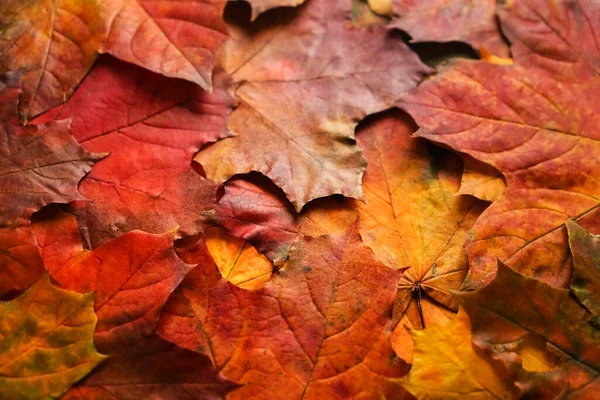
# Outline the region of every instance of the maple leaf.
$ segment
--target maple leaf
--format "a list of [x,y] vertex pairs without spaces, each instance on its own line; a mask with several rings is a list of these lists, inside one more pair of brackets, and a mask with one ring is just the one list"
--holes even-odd
[[469,156],[463,154],[461,156],[464,165],[460,188],[457,194],[471,195],[480,199],[492,202],[498,200],[504,192],[506,184],[501,173],[488,164],[483,163]]
[[294,7],[304,3],[305,0],[248,0],[247,2],[250,4],[252,9],[251,20],[255,20],[259,15],[268,10],[278,7]]
[[205,230],[205,241],[208,251],[211,255],[223,277],[235,285],[245,289],[252,290],[260,289],[268,282],[271,277],[273,265],[265,256],[259,253],[254,247],[244,240],[230,235],[222,228],[215,227]]
[[214,368],[208,358],[165,342],[156,337],[150,337],[136,344],[133,349],[128,348],[125,352],[112,356],[100,366],[90,375],[67,392],[61,400],[103,400],[107,399],[134,400],[155,398],[159,399],[186,400],[206,400],[221,399],[237,385],[223,378]]
[[[96,346],[102,351],[108,353],[117,352],[123,347],[153,332],[159,317],[160,310],[172,292],[183,279],[192,266],[183,263],[177,256],[172,247],[175,231],[157,235],[136,231],[129,232],[91,251],[84,250],[81,245],[77,223],[73,216],[64,212],[56,214],[48,220],[36,221],[33,230],[38,240],[45,267],[53,278],[66,288],[79,292],[95,291],[96,295],[94,306],[98,319],[95,337]],[[56,254],[64,248],[65,254]]]
[[207,216],[228,230],[233,236],[243,238],[257,246],[257,249],[278,264],[286,260],[292,243],[301,235],[317,236],[330,233],[340,233],[345,230],[356,221],[358,215],[353,201],[349,199],[326,198],[311,202],[300,214],[296,213],[283,194],[271,182],[262,182],[254,183],[237,179],[227,183],[224,190],[224,194],[214,209],[207,212]]
[[[547,342],[547,349],[561,358],[562,363],[550,371],[533,373],[522,371],[517,383],[523,392],[534,398],[553,398],[560,393],[562,398],[596,398],[600,392],[599,378],[600,372],[600,330],[593,322],[592,315],[568,290],[554,287],[540,281],[524,276],[499,262],[497,276],[486,286],[474,292],[457,294],[457,299],[469,315],[472,324],[473,340],[480,347],[486,349],[509,365],[519,364],[521,360],[513,350],[514,346],[529,336],[538,336]],[[596,267],[587,263],[586,268]]]
[[82,198],[77,191],[77,182],[91,169],[92,163],[102,157],[85,152],[72,137],[68,121],[61,121],[35,126],[23,126],[19,124],[16,114],[19,92],[19,75],[7,74],[0,82],[0,116],[2,120],[0,127],[0,186],[2,190],[0,197],[0,226],[14,226],[22,224],[30,218],[33,213],[45,205],[54,202],[65,203]]
[[391,0],[394,17],[390,26],[407,31],[415,41],[438,41],[442,42],[463,41],[478,50],[490,52],[498,56],[508,56],[508,47],[502,36],[496,20],[496,0],[449,0]]
[[567,221],[566,225],[568,229],[569,241],[570,248],[572,252],[574,261],[574,267],[572,279],[570,287],[575,295],[584,306],[591,312],[600,316],[600,295],[597,289],[600,285],[600,236],[593,235],[572,221]]
[[472,197],[455,196],[459,183],[461,167],[460,159],[454,155],[435,148],[424,141],[410,137],[415,128],[410,118],[397,110],[382,115],[366,124],[357,134],[357,142],[368,162],[368,166],[363,181],[363,186],[367,203],[358,205],[361,236],[367,245],[372,248],[378,258],[391,268],[411,268],[400,278],[398,294],[394,304],[394,320],[397,325],[393,341],[396,354],[408,361],[413,347],[404,326],[423,328],[432,321],[447,318],[458,308],[449,290],[459,288],[467,272],[467,260],[462,248],[468,232],[485,205]]
[[430,71],[404,43],[386,34],[383,26],[364,29],[352,28],[347,20],[350,3],[344,0],[310,1],[299,9],[292,21],[286,25],[275,21],[263,29],[231,26],[233,38],[223,49],[223,66],[239,86],[235,94],[242,104],[229,116],[228,127],[240,137],[222,140],[200,152],[195,158],[204,168],[209,178],[222,183],[235,174],[259,171],[281,187],[298,212],[310,200],[335,194],[358,198],[362,196],[360,181],[366,165],[353,141],[355,124],[368,114],[384,110],[409,91]]
[[82,198],[77,191],[77,183],[90,170],[93,163],[101,157],[84,151],[72,137],[68,120],[33,126],[22,126],[17,119],[17,108],[20,91],[18,74],[6,74],[0,81],[0,193],[0,296],[10,291],[27,289],[41,277],[43,269],[29,225],[29,220],[33,213],[45,205],[54,202],[66,203],[73,200]]
[[93,310],[94,294],[78,294],[57,288],[51,284],[46,274],[40,281],[15,300],[0,303],[0,386],[2,390],[1,397],[7,399],[44,399],[57,398],[67,391],[71,385],[86,375],[105,358],[94,349],[93,334],[96,323],[96,316]]
[[400,376],[407,371],[394,357],[389,341],[391,303],[395,294],[399,271],[392,271],[377,261],[370,250],[362,244],[355,225],[343,234],[298,240],[290,251],[290,261],[260,291],[252,292],[239,289],[222,279],[208,252],[204,251],[204,259],[186,278],[174,293],[163,311],[158,331],[162,337],[185,348],[208,355],[223,375],[244,385],[227,398],[290,398],[367,397],[398,392],[399,388],[386,378]]
[[193,82],[210,91],[212,89],[211,76],[216,59],[216,53],[227,37],[227,29],[222,17],[223,10],[226,4],[226,0],[196,0],[162,1],[158,2],[147,0],[103,0],[100,4],[102,18],[109,23],[108,35],[100,50],[127,62],[139,65],[147,69],[166,76],[180,78]]
[[159,234],[178,225],[183,234],[196,234],[204,228],[202,209],[211,207],[216,201],[217,186],[190,170],[190,162],[195,152],[208,143],[230,135],[225,126],[225,119],[231,108],[232,101],[225,89],[225,76],[216,75],[214,93],[208,93],[192,83],[172,80],[119,61],[106,58],[101,60],[68,102],[37,119],[42,121],[55,118],[71,118],[73,134],[86,150],[110,152],[109,156],[95,167],[81,183],[79,189],[84,196],[93,201],[75,204],[77,211],[94,247],[123,232],[138,229]]
[[470,323],[464,310],[459,309],[458,314],[445,325],[435,324],[422,331],[413,330],[409,333],[415,344],[413,358],[413,365],[408,375],[399,380],[404,387],[415,396],[420,399],[517,399],[517,391],[508,373],[502,364],[489,358],[473,347],[471,340]]
[[598,2],[583,2],[534,0],[507,2],[499,12],[503,27],[512,44],[511,49],[516,61],[511,66],[483,61],[456,61],[434,78],[426,82],[398,104],[413,116],[421,128],[416,135],[450,146],[498,169],[506,177],[507,187],[502,198],[485,211],[475,225],[473,236],[466,244],[471,268],[464,288],[476,288],[492,280],[498,258],[517,271],[556,286],[567,286],[572,270],[564,222],[569,217],[592,229],[598,229],[600,187],[594,176],[598,167],[598,135],[594,127],[597,118],[594,110],[595,98],[600,94],[596,52],[587,51],[599,28],[588,16],[600,10]]
[[226,2],[222,0],[190,0],[170,2],[156,2],[144,0],[61,0],[57,1],[37,0],[8,0],[0,8],[0,69],[5,72],[24,68],[23,95],[20,102],[19,115],[25,122],[64,101],[71,93],[91,68],[98,52],[107,53],[126,61],[167,76],[189,80],[208,90],[212,89],[211,76],[216,59],[215,54],[226,38],[226,26],[221,17]]
[[92,66],[97,55],[97,50],[104,35],[104,27],[99,14],[99,2],[95,0],[60,0],[56,1],[38,0],[4,0],[0,6],[0,70],[3,72],[23,70],[23,91],[19,103],[19,115],[25,123],[35,116],[60,103],[70,95]]

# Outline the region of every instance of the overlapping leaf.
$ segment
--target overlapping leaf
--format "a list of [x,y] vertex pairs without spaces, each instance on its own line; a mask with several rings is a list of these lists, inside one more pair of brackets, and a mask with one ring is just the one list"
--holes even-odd
[[595,176],[599,168],[599,132],[596,128],[598,119],[595,109],[600,94],[599,55],[595,43],[599,30],[600,3],[596,1],[577,2],[562,0],[549,3],[544,0],[507,2],[499,13],[504,30],[512,43],[511,50],[515,58],[514,65],[500,65],[483,61],[456,61],[441,74],[420,86],[415,93],[400,103],[410,113],[421,127],[417,135],[451,146],[495,167],[504,174],[508,186],[503,197],[485,212],[475,226],[473,237],[467,244],[471,269],[464,287],[469,288],[479,287],[493,278],[497,257],[517,271],[556,286],[567,287],[573,266],[568,251],[564,220],[570,217],[596,232],[600,227],[600,186]]
[[60,121],[34,126],[22,126],[17,119],[17,111],[19,92],[19,79],[17,75],[10,74],[3,77],[0,83],[0,259],[0,296],[9,291],[26,289],[39,279],[43,271],[40,258],[35,249],[35,242],[30,232],[29,221],[31,215],[45,205],[54,202],[64,203],[81,198],[77,190],[78,181],[90,170],[93,163],[101,157],[84,151],[72,137],[69,121]]
[[520,363],[520,358],[513,352],[514,346],[529,336],[538,336],[547,341],[548,349],[561,357],[563,363],[548,372],[532,373],[523,372],[519,380],[519,387],[531,396],[542,398],[553,398],[561,393],[563,398],[596,398],[600,392],[600,329],[589,320],[594,316],[566,290],[553,287],[541,282],[524,276],[499,263],[497,275],[493,281],[483,288],[471,293],[461,293],[458,299],[469,315],[472,325],[474,342],[493,353],[509,365]]
[[243,238],[256,245],[258,249],[274,261],[280,263],[286,260],[291,245],[301,234],[315,236],[331,233],[340,233],[345,230],[356,221],[358,215],[353,200],[332,198],[318,200],[307,206],[302,213],[297,214],[283,195],[266,182],[257,184],[241,180],[235,180],[228,183],[225,187],[225,191],[216,208],[208,213],[211,218],[231,232],[233,236]]
[[93,374],[69,390],[62,400],[104,400],[108,399],[133,400],[154,398],[168,400],[206,400],[221,399],[231,390],[237,386],[220,376],[207,357],[177,347],[158,338],[152,337],[137,343],[134,348],[129,348],[123,353],[111,357],[95,370]]
[[167,1],[135,0],[103,0],[100,4],[102,18],[108,26],[107,37],[100,50],[130,63],[136,64],[154,72],[170,77],[182,78],[195,83],[208,91],[212,88],[211,77],[216,58],[216,53],[226,39],[227,31],[222,15],[227,0],[189,0]]
[[171,2],[156,2],[144,0],[33,0],[9,0],[0,6],[0,67],[4,72],[24,69],[23,94],[20,99],[19,112],[22,120],[26,121],[62,102],[68,97],[90,69],[99,52],[107,52],[121,59],[167,76],[182,78],[196,83],[206,89],[212,88],[211,77],[217,51],[226,38],[226,28],[221,16],[225,4],[225,0],[191,0]]
[[32,400],[57,398],[67,391],[71,385],[89,373],[104,357],[95,350],[93,342],[94,329],[97,320],[93,310],[94,294],[79,294],[60,289],[49,283],[48,276],[44,276],[41,280],[17,299],[0,304],[0,397],[4,399],[15,399]]
[[[108,353],[119,352],[122,348],[152,333],[157,323],[160,311],[171,293],[183,279],[192,266],[183,263],[172,248],[174,232],[155,235],[139,231],[129,232],[91,251],[82,250],[77,224],[74,216],[64,213],[59,213],[52,219],[38,222],[34,229],[46,267],[53,278],[57,280],[63,287],[79,292],[88,292],[93,290],[96,294],[94,308],[98,317],[98,324],[95,335],[96,346],[102,351]],[[72,249],[64,254],[55,255],[62,249]]]
[[87,150],[109,152],[109,156],[95,167],[80,185],[81,194],[93,201],[76,204],[77,209],[94,247],[119,234],[135,229],[141,229],[149,232],[160,233],[178,226],[184,234],[195,234],[202,230],[204,223],[200,211],[213,205],[216,200],[216,185],[201,177],[190,169],[191,158],[197,150],[208,143],[230,135],[225,126],[225,119],[230,110],[231,100],[224,88],[224,76],[216,77],[214,93],[208,93],[189,82],[175,81],[115,60],[102,59],[82,84],[74,96],[64,105],[42,116],[40,120],[71,118],[74,135]]
[[517,399],[517,391],[508,374],[501,364],[492,360],[474,348],[471,342],[471,327],[467,316],[463,310],[459,310],[458,315],[444,325],[435,324],[422,331],[411,331],[411,336],[415,344],[413,359],[413,365],[408,375],[399,380],[403,386],[419,399]]
[[401,29],[409,33],[415,41],[464,41],[478,50],[490,52],[498,56],[507,56],[508,48],[503,38],[496,20],[496,0],[392,0],[394,17],[391,26]]
[[99,0],[5,0],[0,6],[0,68],[1,72],[23,70],[23,91],[19,103],[19,115],[23,121],[28,121],[37,115],[60,103],[70,95],[89,70],[96,59],[97,50],[104,36],[105,28],[100,16]]
[[379,394],[398,397],[403,392],[385,378],[399,376],[406,371],[394,357],[389,341],[391,303],[395,294],[399,271],[390,270],[375,259],[371,252],[360,240],[356,227],[340,235],[301,239],[292,248],[289,261],[261,291],[249,292],[235,287],[222,278],[207,252],[204,259],[185,279],[165,307],[159,327],[161,336],[186,348],[208,355],[225,376],[244,385],[227,397],[232,398],[301,398],[374,397]]
[[252,20],[256,19],[257,16],[262,13],[273,8],[285,6],[290,7],[297,6],[303,3],[306,0],[249,0],[248,2],[252,8]]
[[204,168],[209,178],[221,182],[236,174],[259,171],[282,188],[298,212],[309,200],[336,194],[359,198],[362,194],[360,182],[365,164],[353,140],[355,124],[367,114],[386,109],[416,85],[429,71],[404,43],[386,34],[383,27],[352,28],[348,22],[350,2],[344,0],[322,1],[311,0],[301,7],[290,23],[273,21],[263,29],[232,27],[234,40],[224,47],[223,62],[226,71],[241,85],[235,93],[242,103],[231,115],[227,126],[240,137],[223,140],[200,152],[195,158]]
[[208,251],[212,257],[223,278],[239,287],[249,290],[261,289],[268,282],[271,277],[273,266],[272,262],[268,258],[261,254],[250,244],[244,240],[230,235],[222,228],[214,227],[206,230],[205,235],[205,241]]
[[367,204],[358,204],[361,236],[366,243],[385,264],[394,269],[410,267],[400,280],[398,294],[394,304],[394,320],[398,325],[394,332],[393,345],[398,355],[408,361],[413,347],[404,327],[409,326],[421,329],[433,321],[446,319],[457,306],[449,291],[459,288],[467,272],[467,259],[462,247],[469,230],[484,207],[483,203],[471,197],[455,196],[459,186],[461,163],[458,157],[435,148],[424,141],[409,136],[415,129],[409,118],[396,110],[381,116],[369,123],[357,133],[357,142],[368,162],[363,184]]

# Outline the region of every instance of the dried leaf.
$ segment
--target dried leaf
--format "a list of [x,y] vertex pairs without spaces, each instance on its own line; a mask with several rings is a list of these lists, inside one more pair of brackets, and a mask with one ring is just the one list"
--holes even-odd
[[262,288],[270,279],[273,268],[273,264],[265,256],[261,254],[250,244],[242,239],[231,236],[223,228],[214,227],[206,230],[205,235],[205,240],[206,246],[221,274],[223,278],[237,286],[249,290],[257,290]]
[[19,93],[20,95],[18,75],[9,74],[0,79],[0,154],[2,158],[0,162],[0,252],[0,297],[10,291],[20,291],[26,289],[39,280],[43,273],[42,263],[30,230],[29,220],[33,213],[45,205],[54,202],[64,203],[81,198],[77,190],[78,181],[90,170],[93,163],[101,157],[84,151],[72,137],[68,121],[59,121],[41,125],[23,126],[18,122],[17,113]]
[[392,271],[377,261],[368,248],[361,243],[355,226],[342,235],[303,239],[295,243],[290,253],[290,260],[261,291],[249,292],[235,287],[222,278],[206,251],[204,261],[190,273],[168,302],[162,315],[159,330],[161,336],[183,347],[208,355],[225,376],[244,385],[227,398],[301,398],[372,397],[404,393],[386,378],[399,376],[407,371],[395,357],[389,343],[390,306],[395,294],[399,271]]
[[597,291],[600,286],[600,235],[593,235],[572,221],[567,221],[566,225],[568,230],[570,248],[573,255],[574,263],[574,270],[570,287],[575,295],[584,306],[591,312],[600,316],[600,292]]
[[490,52],[498,56],[508,56],[508,47],[503,38],[496,20],[496,0],[405,0],[392,0],[394,16],[391,26],[407,31],[415,41],[438,41],[442,42],[463,41],[469,44],[475,49]]
[[383,115],[367,124],[357,134],[357,142],[369,164],[363,182],[367,204],[358,204],[361,236],[365,242],[386,265],[394,269],[411,267],[400,279],[398,292],[394,305],[394,322],[398,325],[394,332],[393,345],[398,356],[410,362],[412,344],[405,331],[404,325],[421,329],[433,321],[447,319],[458,308],[450,292],[459,288],[467,272],[467,259],[462,247],[469,230],[484,207],[483,203],[471,197],[455,196],[459,184],[461,165],[460,159],[454,155],[435,148],[421,139],[413,139],[410,135],[414,130],[414,126],[406,115],[396,111]]
[[458,315],[445,325],[435,324],[422,331],[411,331],[411,336],[415,344],[413,359],[413,365],[408,375],[399,380],[406,389],[419,399],[517,399],[517,391],[503,366],[482,354],[474,348],[471,342],[470,322],[464,310],[459,310]]
[[0,226],[14,226],[27,223],[32,214],[43,206],[52,202],[64,203],[81,198],[77,191],[77,182],[91,169],[92,163],[102,157],[84,151],[72,137],[69,121],[61,121],[35,126],[22,126],[18,121],[16,112],[18,103],[19,91],[18,76],[10,74],[5,76],[0,82],[0,117],[2,121],[0,128],[0,150],[2,157],[0,164],[0,186],[3,190],[0,194]]
[[600,187],[594,177],[599,165],[595,105],[600,94],[597,63],[600,58],[594,44],[599,19],[587,18],[600,12],[600,2],[584,2],[535,0],[506,2],[499,14],[506,34],[513,43],[511,49],[516,62],[512,65],[502,65],[480,61],[457,61],[436,77],[426,82],[400,103],[414,118],[421,127],[417,135],[449,146],[491,165],[503,173],[508,185],[503,197],[486,210],[475,226],[473,236],[467,245],[471,269],[464,288],[478,288],[493,278],[497,257],[517,271],[555,286],[567,287],[572,270],[564,222],[568,217],[595,231],[600,229],[599,201]]
[[62,400],[130,400],[148,399],[175,400],[208,400],[223,399],[228,392],[237,386],[225,379],[216,371],[207,357],[180,348],[153,337],[136,344],[135,349],[127,349],[126,353],[112,356],[83,381],[72,387]]
[[471,195],[485,201],[493,202],[499,199],[505,191],[506,184],[501,173],[491,166],[466,155],[461,155],[464,165],[460,188],[457,194],[462,195]]
[[110,22],[108,36],[101,48],[102,53],[108,53],[124,61],[135,64],[162,75],[184,79],[195,83],[207,90],[212,90],[211,77],[217,52],[227,37],[227,29],[222,17],[226,0],[194,0],[162,1],[158,2],[146,0],[103,0],[100,6],[103,19]]
[[[170,295],[192,267],[182,262],[177,256],[172,246],[174,235],[173,231],[158,235],[137,231],[127,233],[91,251],[82,250],[80,242],[76,244],[73,237],[79,233],[73,217],[67,214],[58,214],[53,221],[36,224],[34,231],[42,248],[45,266],[53,277],[64,287],[79,292],[95,291],[96,295],[94,306],[98,319],[95,337],[96,346],[102,351],[108,353],[118,352],[135,341],[152,333],[158,321],[160,311]],[[68,260],[62,259],[59,265],[48,245],[54,249],[79,247],[80,251]]]
[[509,365],[519,364],[521,360],[513,351],[512,344],[524,340],[528,335],[542,337],[547,343],[548,349],[562,358],[562,363],[554,369],[547,372],[529,373],[523,370],[518,383],[522,390],[532,398],[553,398],[560,393],[563,398],[596,398],[600,393],[600,329],[589,322],[592,315],[571,295],[569,290],[557,288],[531,278],[524,276],[500,263],[496,277],[490,284],[474,292],[459,294],[458,299],[467,312],[472,323],[473,339],[476,344],[489,351]]
[[357,212],[353,201],[349,199],[340,199],[330,198],[317,200],[308,205],[301,214],[297,214],[283,194],[267,182],[257,184],[241,180],[234,180],[225,184],[225,191],[217,206],[208,215],[218,223],[224,227],[234,236],[243,238],[254,244],[260,251],[279,264],[287,259],[290,247],[300,234],[312,236],[342,232],[357,220]]
[[38,119],[71,118],[73,133],[85,149],[92,151],[110,152],[109,156],[95,167],[80,185],[81,194],[94,202],[79,203],[77,207],[80,220],[87,229],[94,247],[122,233],[135,229],[156,233],[160,233],[178,226],[184,234],[196,234],[204,228],[203,218],[199,214],[203,209],[212,207],[216,200],[216,185],[190,170],[192,155],[208,143],[230,135],[225,126],[225,120],[233,102],[225,89],[225,78],[220,75],[215,78],[215,89],[211,95],[190,82],[175,81],[122,62],[106,58],[101,60],[82,84],[76,93],[64,106],[55,109]]
[[355,124],[368,114],[386,109],[416,85],[429,71],[403,42],[386,35],[384,27],[372,27],[368,29],[352,28],[347,20],[350,3],[344,0],[311,1],[301,8],[289,24],[273,21],[263,29],[232,27],[233,40],[224,47],[223,62],[225,69],[240,86],[235,93],[241,104],[231,115],[227,126],[240,137],[223,140],[200,152],[195,158],[204,168],[209,178],[221,183],[236,174],[259,171],[281,187],[298,212],[310,200],[335,194],[358,198],[362,196],[360,182],[365,164],[353,140]]
[[10,71],[23,70],[22,92],[19,102],[19,115],[24,122],[60,103],[70,95],[92,66],[97,56],[97,50],[105,33],[104,23],[99,16],[99,0],[3,0],[0,6],[0,71],[4,73]]
[[248,0],[248,2],[252,8],[252,12],[251,19],[254,20],[261,14],[266,11],[278,7],[284,7],[282,6],[290,7],[294,7],[304,3],[305,0]]
[[216,53],[226,38],[226,26],[221,16],[225,5],[225,0],[190,0],[167,2],[156,2],[145,0],[32,0],[10,0],[0,7],[0,67],[4,72],[24,69],[24,92],[21,98],[19,111],[22,120],[27,121],[65,100],[88,72],[97,56],[97,52],[108,53],[124,61],[135,64],[165,76],[181,78],[195,83],[207,90],[212,89],[211,77],[216,58]]
[[71,385],[89,373],[105,357],[97,352],[93,343],[93,335],[97,320],[93,310],[94,294],[79,294],[57,288],[50,283],[47,275],[26,292],[15,300],[0,303],[0,377],[1,397],[5,399],[46,399],[57,398],[67,391]]

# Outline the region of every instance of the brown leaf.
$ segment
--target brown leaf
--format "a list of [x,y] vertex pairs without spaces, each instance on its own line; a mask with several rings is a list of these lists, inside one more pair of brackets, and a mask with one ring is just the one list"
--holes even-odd
[[216,371],[207,357],[180,348],[153,337],[136,344],[135,349],[128,349],[125,353],[112,356],[84,380],[69,390],[62,400],[132,400],[149,399],[172,400],[206,400],[223,399],[227,393],[237,386],[233,383],[225,379]]
[[273,21],[264,29],[232,27],[233,40],[224,47],[223,62],[225,69],[239,85],[236,95],[242,104],[230,115],[228,127],[240,137],[220,141],[199,153],[195,158],[204,168],[209,178],[221,182],[236,174],[259,171],[282,188],[298,212],[310,200],[335,194],[358,198],[362,196],[360,183],[365,163],[353,141],[354,129],[357,122],[368,114],[386,109],[416,85],[429,71],[402,41],[387,35],[383,27],[372,27],[368,29],[352,28],[348,22],[349,2],[342,0],[310,1],[301,8],[289,24]]
[[597,63],[600,58],[596,50],[594,32],[600,29],[596,19],[587,19],[600,11],[598,2],[586,2],[533,0],[506,2],[499,14],[505,31],[512,43],[511,50],[515,58],[515,64],[503,65],[481,61],[457,61],[439,75],[420,86],[415,93],[400,102],[421,127],[417,134],[468,154],[498,169],[506,177],[507,187],[502,198],[487,209],[475,226],[473,236],[467,245],[471,269],[464,288],[477,288],[493,279],[498,258],[521,273],[559,287],[566,287],[570,279],[572,263],[568,250],[565,220],[570,217],[583,226],[596,231],[600,228],[599,200],[600,186],[594,177],[598,168],[599,136],[595,128],[598,115],[594,110],[600,91]]
[[54,202],[65,203],[82,198],[77,189],[78,182],[91,168],[92,164],[102,156],[85,152],[72,137],[69,121],[59,121],[40,125],[22,126],[17,119],[18,98],[20,93],[18,76],[9,74],[0,79],[0,185],[1,189],[0,194],[0,297],[7,292],[24,290],[40,279],[43,272],[42,264],[29,225],[29,220],[33,213],[45,205]]
[[223,279],[206,251],[203,260],[188,276],[170,299],[161,317],[159,332],[161,336],[186,348],[208,355],[225,376],[245,385],[228,396],[233,399],[254,397],[269,398],[300,398],[375,397],[379,394],[400,396],[403,392],[386,378],[399,376],[407,371],[394,356],[389,343],[390,308],[395,292],[399,271],[392,271],[377,261],[368,248],[361,243],[356,226],[351,230],[339,235],[304,239],[296,242],[290,253],[290,261],[261,291],[250,292],[237,288]]

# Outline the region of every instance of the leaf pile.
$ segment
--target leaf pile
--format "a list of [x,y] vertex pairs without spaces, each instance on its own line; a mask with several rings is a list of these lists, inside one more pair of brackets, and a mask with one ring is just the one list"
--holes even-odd
[[6,0],[0,6],[0,399],[114,399],[587,399],[600,398],[600,234],[600,138],[597,107],[600,102],[600,0],[426,0],[177,0]]

